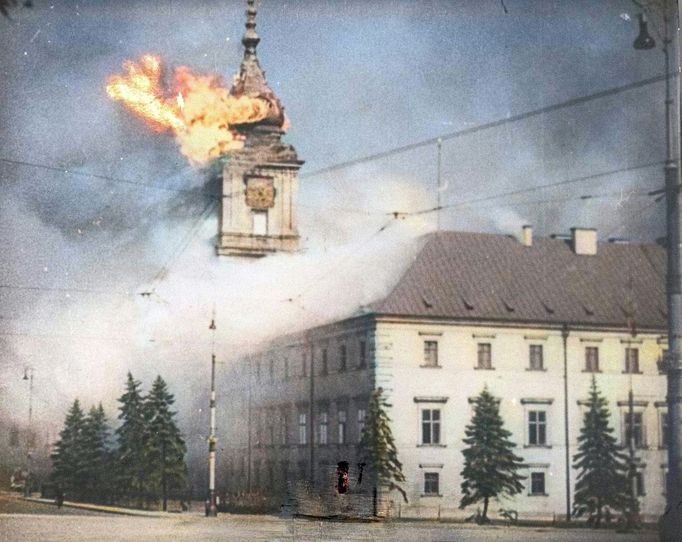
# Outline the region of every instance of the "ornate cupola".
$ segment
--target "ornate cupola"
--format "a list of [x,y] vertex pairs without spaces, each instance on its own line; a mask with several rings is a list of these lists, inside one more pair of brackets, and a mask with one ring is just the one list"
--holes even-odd
[[258,98],[268,103],[268,113],[258,122],[234,126],[243,139],[243,148],[232,153],[223,167],[221,205],[217,251],[219,255],[253,256],[258,257],[279,251],[292,252],[298,250],[299,244],[296,216],[296,200],[298,184],[298,172],[303,162],[299,160],[294,147],[282,141],[288,122],[280,101],[269,86],[256,54],[256,49],[260,39],[256,31],[256,9],[253,0],[248,0],[246,30],[242,40],[244,47],[244,57],[230,92],[235,97]]

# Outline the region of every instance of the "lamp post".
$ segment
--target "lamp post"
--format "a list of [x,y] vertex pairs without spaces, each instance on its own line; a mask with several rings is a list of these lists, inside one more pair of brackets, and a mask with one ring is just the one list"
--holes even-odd
[[215,310],[209,328],[212,332],[211,378],[210,405],[210,421],[208,465],[209,469],[209,481],[208,502],[206,508],[206,517],[217,517],[217,510],[215,484],[216,443],[216,403],[215,380],[216,357],[215,354]]
[[[665,175],[667,268],[666,285],[668,317],[668,357],[666,361],[667,383],[667,402],[670,433],[668,447],[667,507],[660,523],[660,535],[663,542],[678,541],[682,527],[682,508],[678,504],[682,496],[682,350],[682,290],[680,252],[680,182],[678,164],[678,149],[680,124],[678,110],[672,99],[671,48],[672,43],[670,27],[674,21],[675,3],[668,0],[645,3],[633,0],[635,4],[645,11],[639,15],[639,34],[632,45],[639,50],[653,49],[656,45],[654,38],[649,34],[646,13],[656,13],[662,21],[662,34],[654,27],[661,40],[665,66],[665,104],[666,160],[664,168]],[[679,78],[677,78],[675,96],[679,99]],[[678,41],[672,52],[677,59]]]
[[23,379],[24,380],[29,382],[29,400],[28,421],[26,441],[26,459],[27,471],[24,487],[24,496],[26,497],[30,496],[31,490],[30,491],[32,463],[32,406],[33,384],[33,367],[25,367]]

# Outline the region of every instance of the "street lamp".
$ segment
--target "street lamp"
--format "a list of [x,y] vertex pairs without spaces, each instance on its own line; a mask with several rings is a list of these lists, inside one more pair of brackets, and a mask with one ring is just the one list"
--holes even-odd
[[31,433],[32,429],[32,405],[33,383],[33,367],[24,367],[24,374],[22,380],[29,382],[29,400],[28,421],[26,443],[26,459],[27,471],[24,487],[24,496],[26,497],[30,496],[32,457],[32,437]]
[[[670,49],[672,43],[670,25],[674,20],[674,3],[669,0],[656,0],[645,4],[637,0],[632,1],[646,12],[656,14],[662,21],[662,33],[653,25],[654,30],[662,42],[661,48],[664,55],[666,158],[664,169],[665,177],[667,252],[667,268],[666,285],[668,316],[668,357],[666,361],[667,383],[667,402],[670,433],[668,444],[668,471],[666,496],[667,506],[660,523],[661,542],[678,541],[682,527],[682,509],[678,504],[682,496],[682,343],[682,289],[680,252],[680,182],[677,156],[679,137],[679,116],[673,106]],[[649,50],[656,46],[655,40],[649,33],[645,12],[639,15],[639,34],[632,45],[638,50]],[[675,94],[679,99],[679,90]]]

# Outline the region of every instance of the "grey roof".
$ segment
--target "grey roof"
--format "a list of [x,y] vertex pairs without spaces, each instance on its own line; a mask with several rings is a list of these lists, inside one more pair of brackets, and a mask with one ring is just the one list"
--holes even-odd
[[666,326],[665,279],[665,250],[660,245],[639,243],[599,243],[596,256],[577,255],[572,251],[570,240],[536,237],[531,247],[526,247],[509,235],[457,232],[440,232],[429,235],[423,249],[389,295],[371,307],[377,314],[478,320],[489,320],[581,325],[627,327],[627,314],[633,310],[637,328],[664,331]]

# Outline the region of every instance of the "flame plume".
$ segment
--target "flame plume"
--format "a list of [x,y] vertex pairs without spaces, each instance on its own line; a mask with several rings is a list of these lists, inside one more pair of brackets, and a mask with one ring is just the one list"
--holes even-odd
[[243,147],[243,139],[234,129],[235,125],[259,122],[267,116],[270,105],[264,98],[231,95],[218,76],[194,74],[188,67],[178,67],[174,73],[174,85],[171,93],[167,95],[164,91],[162,82],[163,72],[160,57],[146,54],[138,62],[128,61],[123,64],[124,74],[109,77],[106,88],[107,93],[113,100],[120,101],[156,131],[170,130],[174,135],[182,153],[194,164],[200,165],[229,152]]

